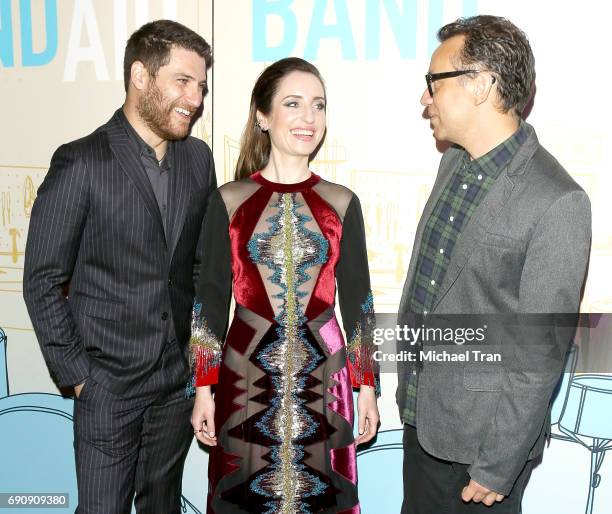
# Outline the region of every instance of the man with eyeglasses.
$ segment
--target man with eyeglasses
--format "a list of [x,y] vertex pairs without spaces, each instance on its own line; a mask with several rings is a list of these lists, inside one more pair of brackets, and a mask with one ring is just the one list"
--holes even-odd
[[[439,29],[440,45],[433,54],[422,100],[436,140],[452,144],[442,157],[437,178],[419,224],[399,310],[400,320],[417,315],[433,320],[439,314],[577,313],[589,253],[591,232],[590,202],[585,192],[539,143],[533,128],[522,119],[522,113],[533,96],[535,75],[533,54],[525,34],[505,18],[478,16],[458,20]],[[404,427],[404,500],[401,514],[460,513],[520,513],[523,492],[534,461],[542,452],[549,425],[550,403],[572,335],[542,326],[531,332],[520,324],[512,330],[501,330],[493,342],[512,358],[494,366],[471,362],[451,367],[429,361],[399,373],[398,403]]]

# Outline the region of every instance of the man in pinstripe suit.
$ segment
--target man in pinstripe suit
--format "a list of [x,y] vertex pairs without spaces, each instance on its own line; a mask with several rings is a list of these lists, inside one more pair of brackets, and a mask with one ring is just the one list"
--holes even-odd
[[[109,122],[82,139],[63,145],[56,151],[33,208],[27,241],[24,276],[24,296],[44,357],[59,387],[74,386],[76,398],[74,416],[77,475],[79,494],[78,513],[129,513],[134,500],[138,513],[179,513],[182,470],[192,436],[190,421],[192,401],[185,398],[184,389],[189,377],[188,352],[191,307],[202,249],[198,243],[209,193],[217,186],[211,150],[203,141],[187,136],[201,109],[211,57],[210,47],[198,34],[175,22],[162,20],[144,25],[129,38],[124,58],[126,101]],[[63,294],[69,283],[69,297]]]

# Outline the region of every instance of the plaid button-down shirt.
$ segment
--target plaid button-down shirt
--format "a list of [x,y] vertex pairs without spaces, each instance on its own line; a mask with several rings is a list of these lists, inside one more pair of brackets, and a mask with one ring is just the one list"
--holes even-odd
[[[443,190],[425,227],[419,252],[415,275],[411,284],[409,305],[410,311],[416,314],[427,314],[435,304],[439,287],[443,282],[455,246],[463,229],[490,189],[503,169],[509,162],[526,139],[528,133],[522,120],[519,128],[512,136],[480,158],[470,161],[469,153],[465,152],[456,170]],[[400,409],[402,421],[412,425],[416,425],[416,411],[418,376],[417,371],[411,371],[403,385],[406,389]]]

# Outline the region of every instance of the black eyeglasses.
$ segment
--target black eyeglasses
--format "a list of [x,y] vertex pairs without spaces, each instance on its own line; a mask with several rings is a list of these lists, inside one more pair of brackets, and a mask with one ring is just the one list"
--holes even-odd
[[[443,79],[461,76],[467,74],[474,73],[478,73],[485,70],[456,70],[454,71],[431,74],[433,73],[426,74],[425,77],[429,94],[433,97],[434,93],[432,86],[433,82]],[[495,84],[495,78],[493,75],[492,79]]]

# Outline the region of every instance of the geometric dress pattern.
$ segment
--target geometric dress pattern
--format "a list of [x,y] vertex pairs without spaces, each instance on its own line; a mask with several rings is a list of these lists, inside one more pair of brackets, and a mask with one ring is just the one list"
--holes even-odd
[[[207,512],[220,514],[257,513],[358,513],[356,454],[353,433],[353,388],[365,383],[379,389],[378,376],[373,362],[371,333],[373,313],[363,219],[358,198],[348,188],[325,181],[315,174],[298,184],[281,184],[268,181],[257,172],[246,179],[225,184],[211,195],[203,232],[205,254],[201,266],[192,323],[191,351],[193,374],[192,386],[215,385],[215,424],[218,444],[210,449]],[[348,344],[345,340],[335,315],[336,292]],[[236,306],[231,325],[227,331],[232,291]]]

